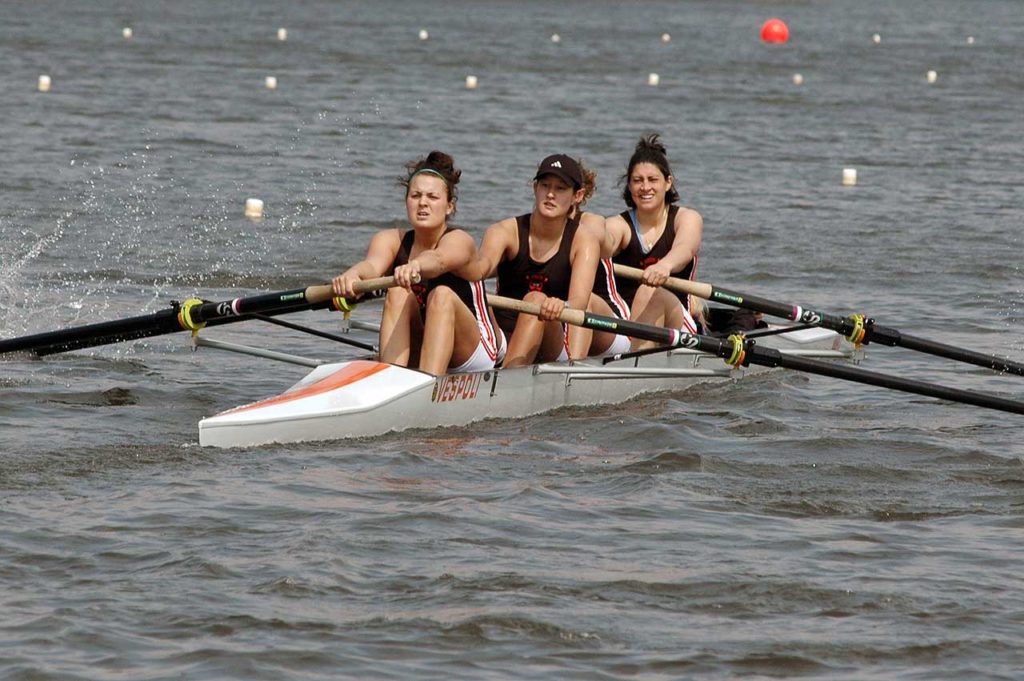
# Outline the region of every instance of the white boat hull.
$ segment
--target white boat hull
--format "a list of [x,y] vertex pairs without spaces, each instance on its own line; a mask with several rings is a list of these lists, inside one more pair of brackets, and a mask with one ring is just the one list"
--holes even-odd
[[[715,357],[682,349],[603,364],[595,360],[576,364],[546,364],[530,367],[436,376],[380,362],[361,360],[321,365],[283,394],[203,419],[199,424],[199,439],[202,446],[229,447],[366,437],[412,428],[463,425],[488,418],[522,417],[562,407],[618,403],[645,392],[685,389],[695,383],[733,378],[768,370],[760,366],[734,370]],[[807,329],[765,338],[759,342],[790,352],[838,353],[841,340],[834,332],[822,329]]]

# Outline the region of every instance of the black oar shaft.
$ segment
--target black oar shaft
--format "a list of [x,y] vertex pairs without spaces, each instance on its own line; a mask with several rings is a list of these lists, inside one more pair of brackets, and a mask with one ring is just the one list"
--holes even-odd
[[[638,337],[658,342],[664,345],[675,346],[679,344],[680,331],[663,327],[643,324],[617,318],[593,314],[577,309],[565,308],[560,318],[563,322],[595,330]],[[540,306],[522,300],[489,294],[487,298],[490,306],[536,316],[540,314]]]
[[[277,315],[311,309],[325,308],[332,305],[333,293],[329,283],[309,287],[234,299],[227,301],[177,305],[151,314],[98,323],[4,340],[0,340],[0,354],[26,352],[41,356],[85,348],[167,334],[196,328],[202,325],[219,325],[251,319],[253,314]],[[361,293],[394,286],[394,277],[383,277],[358,282],[354,288]]]
[[[663,285],[666,289],[681,293],[685,293],[730,306],[748,309],[796,322],[827,328],[847,337],[858,330],[857,324],[852,318],[828,314],[815,310],[772,300],[758,296],[717,287],[710,284],[672,277]],[[860,342],[867,344],[872,342],[892,347],[896,346],[999,371],[1024,376],[1024,364],[984,353],[904,334],[894,329],[869,322],[863,326],[864,335]],[[638,279],[643,274],[642,270],[615,264],[614,274],[632,279]]]
[[[179,307],[176,305],[152,314],[98,323],[0,341],[0,354],[22,352],[30,352],[38,357],[87,348],[168,334],[186,330],[179,317]],[[253,319],[252,314],[247,314],[218,317],[209,313],[209,308],[200,320],[193,311],[193,319],[214,326]],[[329,300],[313,304],[297,303],[267,311],[263,314],[273,315],[330,306]],[[227,303],[207,303],[193,309],[198,311],[208,305],[216,307]]]
[[177,308],[163,310],[152,314],[70,328],[65,330],[42,333],[5,340],[0,340],[0,354],[20,352],[31,352],[37,355],[46,355],[98,345],[138,339],[180,331]]
[[1001,397],[917,380],[877,373],[846,365],[783,354],[776,349],[756,346],[747,347],[747,360],[751,363],[766,366],[787,368],[900,391],[932,397],[1018,414],[1024,414],[1024,402]]
[[[742,365],[753,364],[770,367],[780,367],[927,396],[1013,413],[1024,414],[1024,402],[920,381],[866,371],[855,367],[785,354],[774,348],[763,347],[750,340],[743,340]],[[672,346],[687,347],[725,359],[738,356],[736,344],[731,340],[726,340],[594,314],[574,309],[565,309],[560,317],[561,321],[591,329],[623,334]],[[488,296],[489,302],[494,306],[535,315],[539,314],[539,306],[522,301],[495,296]]]
[[276,319],[269,315],[257,314],[250,315],[255,319],[300,332],[362,349],[371,352],[377,352],[378,349],[373,344],[363,342],[350,338],[293,323],[280,319]]
[[872,342],[892,347],[897,346],[1002,372],[1018,375],[1024,375],[1024,365],[1007,359],[903,333],[895,329],[871,323],[865,326],[866,335],[865,342]]

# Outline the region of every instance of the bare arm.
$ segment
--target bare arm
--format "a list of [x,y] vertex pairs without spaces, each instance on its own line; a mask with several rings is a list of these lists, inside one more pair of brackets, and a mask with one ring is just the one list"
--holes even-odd
[[687,208],[679,208],[674,223],[675,237],[668,253],[657,263],[645,269],[643,277],[643,283],[653,286],[661,286],[673,274],[680,271],[696,257],[702,241],[703,221],[701,216],[697,211]]
[[337,295],[353,299],[359,296],[352,288],[355,282],[385,275],[397,255],[401,241],[399,230],[395,229],[390,229],[379,232],[373,236],[368,247],[366,256],[363,260],[352,266],[332,280],[333,291]]
[[631,232],[631,226],[619,215],[607,217],[605,223],[606,231],[603,252],[603,257],[611,257],[619,253],[628,246]]
[[572,272],[570,282],[568,305],[575,309],[587,309],[593,288],[605,238],[605,218],[592,213],[584,213],[573,241],[571,256]]
[[584,310],[588,308],[604,241],[604,218],[589,213],[584,215],[574,237],[570,253],[571,273],[568,300],[564,301],[549,296],[541,305],[541,318],[547,321],[556,319],[565,306],[576,309]]
[[432,279],[451,271],[456,271],[470,263],[476,256],[475,242],[469,234],[461,230],[454,230],[444,235],[435,248],[423,251],[406,264],[395,269],[395,275],[398,285],[408,287],[422,279]]
[[583,229],[588,231],[594,235],[598,240],[599,246],[599,258],[611,257],[612,253],[612,244],[608,234],[607,220],[602,216],[595,213],[585,212],[581,216],[579,229]]
[[474,258],[460,268],[458,274],[470,281],[477,281],[495,276],[498,264],[504,260],[514,256],[518,251],[518,236],[515,219],[507,219],[492,225],[486,230],[481,245]]

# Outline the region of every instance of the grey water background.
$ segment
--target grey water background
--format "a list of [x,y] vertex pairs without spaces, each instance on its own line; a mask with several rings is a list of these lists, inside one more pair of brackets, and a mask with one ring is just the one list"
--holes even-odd
[[[0,679],[634,678],[1017,679],[1024,664],[1022,417],[804,375],[782,374],[639,399],[626,404],[355,441],[212,451],[197,447],[196,422],[205,415],[278,392],[301,377],[302,369],[191,347],[183,334],[36,360],[0,362]],[[592,211],[621,211],[617,180],[640,133],[663,134],[684,201],[706,217],[699,279],[837,313],[860,311],[907,332],[1022,360],[1021,188],[1024,156],[1024,5],[1007,0],[610,2],[61,2],[3,3],[0,25],[0,337],[152,312],[193,294],[218,299],[320,282],[359,258],[372,232],[402,221],[401,164],[438,147],[453,154],[464,172],[457,221],[479,236],[489,223],[529,209],[532,170],[548,152],[572,152],[599,173]],[[869,347],[866,368],[1020,398],[1021,380],[895,349]],[[247,324],[207,330],[209,336],[320,357],[351,357],[358,352],[274,327]],[[760,44],[760,23],[777,14],[793,33],[786,46]],[[331,331],[338,320],[312,312],[292,319]],[[243,218],[246,197],[265,200],[265,220]],[[842,168],[858,168],[858,186],[841,186]],[[35,90],[42,73],[53,77],[50,93]]]

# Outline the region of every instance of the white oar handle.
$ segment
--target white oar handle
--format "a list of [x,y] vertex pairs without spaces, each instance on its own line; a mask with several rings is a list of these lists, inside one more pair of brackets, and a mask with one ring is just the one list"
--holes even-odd
[[[487,298],[488,302],[492,307],[511,311],[539,316],[540,312],[540,306],[536,304],[517,299],[488,294]],[[581,310],[573,309],[566,307],[559,317],[560,321],[577,326],[584,326],[585,318],[585,312]]]
[[[690,294],[705,299],[710,299],[713,294],[713,287],[709,284],[687,280],[675,277],[669,277],[662,287],[675,292]],[[643,270],[619,264],[613,264],[615,274],[624,278],[638,281],[642,281]]]
[[[354,290],[358,293],[363,293],[390,288],[397,285],[395,277],[390,276],[357,281],[353,286]],[[335,297],[331,283],[307,287],[305,294],[306,301],[310,303],[316,303],[325,301]],[[420,280],[419,274],[414,277],[414,283],[418,283]]]

